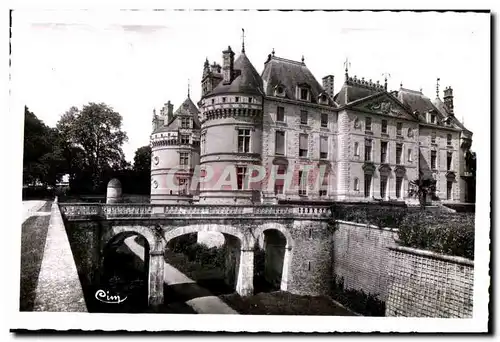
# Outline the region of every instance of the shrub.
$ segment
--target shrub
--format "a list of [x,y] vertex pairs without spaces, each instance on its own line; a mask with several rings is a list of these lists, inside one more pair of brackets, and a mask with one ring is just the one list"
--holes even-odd
[[332,298],[333,298],[342,304],[355,312],[363,315],[364,316],[385,316],[385,302],[379,299],[377,294],[366,293],[362,290],[346,289],[344,286],[344,281],[343,277],[334,276],[332,287]]
[[437,253],[465,257],[470,259],[474,259],[474,215],[466,213],[433,215],[424,212],[420,212],[407,215],[399,227],[398,236],[398,243],[403,246],[429,250]]

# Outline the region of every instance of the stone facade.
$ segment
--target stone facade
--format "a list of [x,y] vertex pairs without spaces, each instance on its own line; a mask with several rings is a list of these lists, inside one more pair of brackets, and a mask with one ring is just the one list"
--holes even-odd
[[[200,132],[201,148],[199,161],[193,156],[190,169],[199,166],[199,196],[191,197],[193,203],[210,204],[237,204],[276,203],[281,201],[403,201],[410,203],[414,201],[408,197],[410,182],[422,178],[436,179],[437,191],[433,200],[445,202],[465,202],[470,200],[469,192],[471,173],[465,162],[465,155],[469,152],[473,135],[456,119],[453,108],[453,90],[446,87],[442,101],[438,87],[435,100],[431,100],[421,92],[400,87],[399,91],[388,91],[387,84],[350,76],[346,68],[344,84],[335,95],[332,75],[324,76],[322,85],[317,81],[303,60],[299,62],[269,55],[262,72],[258,74],[243,50],[236,59],[230,46],[222,54],[222,66],[205,61],[202,80],[202,97],[199,102]],[[154,185],[158,182],[159,188],[152,187],[152,195],[159,199],[169,195],[169,189],[163,187],[164,171],[152,171]],[[175,145],[162,152],[167,160],[175,160],[180,147]],[[260,181],[251,183],[256,165],[266,172]],[[277,171],[291,173],[288,181],[275,180]],[[154,133],[152,140],[154,145],[159,135]],[[159,147],[152,155],[160,153]],[[208,168],[213,169],[208,177]]]

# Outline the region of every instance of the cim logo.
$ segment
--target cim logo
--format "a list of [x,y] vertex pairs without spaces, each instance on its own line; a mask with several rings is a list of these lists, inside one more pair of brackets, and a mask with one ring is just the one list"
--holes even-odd
[[119,295],[111,295],[110,296],[109,291],[105,291],[101,289],[100,289],[96,292],[95,297],[96,299],[104,303],[113,304],[118,304],[123,302],[127,299],[127,295],[126,297],[122,299]]

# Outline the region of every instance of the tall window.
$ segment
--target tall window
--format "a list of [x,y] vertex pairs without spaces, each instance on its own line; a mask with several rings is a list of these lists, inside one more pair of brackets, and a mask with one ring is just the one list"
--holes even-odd
[[250,129],[239,129],[238,132],[238,152],[248,153],[250,150]]
[[204,131],[203,133],[202,131],[201,138],[201,144],[202,154],[205,154],[206,152],[206,131]]
[[[284,190],[284,179],[275,179],[274,186],[274,191],[275,195],[279,194],[283,194]],[[280,178],[283,177],[284,174],[286,174],[286,169],[287,169],[285,165],[279,165],[277,171],[277,175],[281,175]]]
[[239,166],[236,168],[237,174],[237,184],[238,190],[241,190],[246,188],[245,181],[246,173],[246,169],[248,169],[244,166]]
[[319,192],[319,196],[325,196],[327,195],[328,183],[328,172],[325,172],[324,176],[323,174],[323,177],[321,185]]
[[408,162],[412,162],[412,149],[408,149]]
[[386,197],[387,181],[387,176],[381,176],[380,179],[380,194],[381,198],[385,198]]
[[275,154],[278,155],[284,155],[285,147],[284,149],[285,143],[285,132],[281,131],[276,131],[275,136]]
[[299,182],[299,194],[300,196],[304,196],[307,194],[306,187],[307,182],[306,175],[307,174],[302,171],[300,171],[298,172]]
[[189,153],[185,152],[181,152],[179,153],[180,161],[180,165],[184,165],[184,166],[189,164]]
[[399,165],[401,164],[402,156],[402,150],[403,152],[402,144],[396,144],[396,164]]
[[436,123],[436,117],[433,113],[431,116],[431,123],[434,124]]
[[358,178],[354,178],[354,182],[353,187],[355,191],[359,191],[359,180]]
[[452,136],[451,134],[447,134],[447,145],[452,145]]
[[365,142],[365,161],[371,161],[372,149],[372,140],[366,139]]
[[367,131],[371,131],[372,127],[371,129],[371,117],[366,117],[365,122],[365,130]]
[[184,135],[180,135],[180,143],[183,144],[189,144],[190,136],[188,135],[186,135],[182,134]]
[[239,97],[235,97],[235,102],[239,102]]
[[447,200],[451,200],[452,198],[452,188],[453,182],[451,181],[447,181],[447,194],[446,196]]
[[382,120],[382,124],[381,131],[383,133],[387,133],[387,120]]
[[397,124],[397,135],[400,136],[402,135],[402,124],[403,123],[399,122]]
[[434,130],[431,134],[431,143],[434,143],[432,144],[436,143],[436,133]]
[[356,142],[354,144],[354,156],[359,156],[359,144],[360,143]]
[[366,198],[370,197],[371,189],[372,177],[373,176],[369,174],[365,174],[364,183],[364,197]]
[[308,112],[305,110],[301,110],[300,117],[300,123],[306,125],[308,124]]
[[285,114],[284,116],[285,110],[285,108],[280,106],[277,107],[277,112],[276,121],[280,122],[284,122]]
[[328,127],[328,114],[324,113],[321,113],[321,127],[325,128]]
[[320,159],[327,159],[328,157],[328,137],[326,137],[322,136],[321,138],[320,136]]
[[431,151],[431,169],[436,169],[436,158],[437,156],[436,151]]
[[181,128],[190,128],[190,118],[186,117],[181,117]]
[[306,134],[300,134],[299,137],[299,157],[307,157],[308,153],[308,135]]
[[452,166],[452,152],[447,152],[447,171],[450,171]]
[[381,143],[381,163],[386,163],[387,161],[387,142],[383,141]]
[[396,196],[399,200],[402,196],[401,197],[402,184],[403,178],[401,177],[396,177]]

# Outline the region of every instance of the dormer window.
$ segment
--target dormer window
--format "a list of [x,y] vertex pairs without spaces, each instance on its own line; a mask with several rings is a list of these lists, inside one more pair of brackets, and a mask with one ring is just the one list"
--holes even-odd
[[252,103],[252,99],[253,100],[250,96],[248,99],[248,103]]
[[436,122],[436,116],[435,114],[431,114],[430,117],[430,123],[435,124]]
[[225,103],[226,101],[226,97],[222,97],[222,102]]
[[190,121],[188,117],[182,117],[181,120],[181,128],[190,128]]
[[308,89],[302,88],[300,90],[300,100],[307,101],[308,101],[309,93]]
[[281,85],[279,85],[275,87],[275,96],[277,96],[284,97],[285,95],[285,90],[283,86]]
[[235,102],[239,102],[239,97],[235,97]]
[[327,95],[323,93],[324,94],[321,94],[318,98],[318,103],[322,104],[326,104],[327,106],[328,102],[328,98]]

